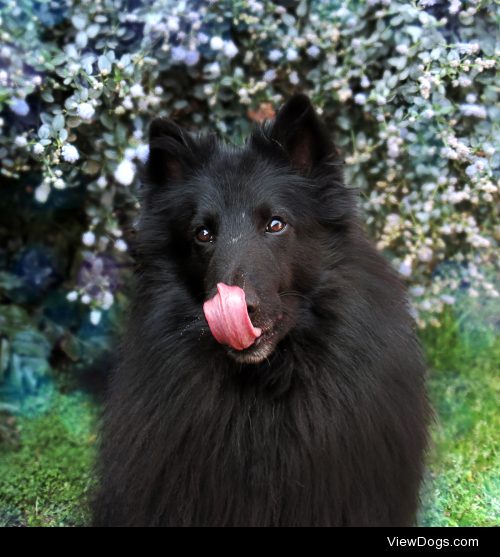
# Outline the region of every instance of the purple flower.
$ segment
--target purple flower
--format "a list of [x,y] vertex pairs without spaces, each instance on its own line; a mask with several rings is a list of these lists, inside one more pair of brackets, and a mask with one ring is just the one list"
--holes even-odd
[[187,66],[193,66],[197,64],[200,58],[200,53],[196,50],[189,50],[191,51],[187,51],[184,58],[184,62],[185,62]]

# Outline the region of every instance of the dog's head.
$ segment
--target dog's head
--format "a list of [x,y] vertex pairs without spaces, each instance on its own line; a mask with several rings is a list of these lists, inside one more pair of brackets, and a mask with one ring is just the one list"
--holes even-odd
[[212,333],[210,342],[226,343],[229,354],[239,362],[256,363],[269,356],[283,337],[300,321],[311,320],[315,310],[312,299],[315,289],[320,286],[332,245],[351,221],[353,210],[351,196],[342,183],[341,163],[325,129],[318,119],[308,97],[296,94],[278,113],[274,122],[255,129],[243,149],[226,145],[211,137],[194,137],[169,119],[157,118],[150,125],[150,154],[145,170],[145,190],[141,231],[141,248],[146,259],[157,267],[166,264],[189,292],[193,303],[203,308]]

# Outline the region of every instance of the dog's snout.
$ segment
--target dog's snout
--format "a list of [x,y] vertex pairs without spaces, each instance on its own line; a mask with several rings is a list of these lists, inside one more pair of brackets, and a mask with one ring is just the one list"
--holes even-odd
[[253,289],[245,289],[245,295],[247,306],[248,315],[250,316],[254,315],[258,312],[259,308],[259,300],[256,293]]

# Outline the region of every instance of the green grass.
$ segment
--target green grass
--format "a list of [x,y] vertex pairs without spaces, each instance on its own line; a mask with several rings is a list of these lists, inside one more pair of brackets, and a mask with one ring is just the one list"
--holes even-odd
[[90,397],[76,393],[71,395],[57,396],[51,409],[45,414],[38,417],[10,418],[10,439],[0,443],[0,526],[75,526],[84,524],[89,520],[86,505],[86,494],[90,485],[91,470],[94,457],[97,407]]
[[500,338],[468,329],[465,322],[455,319],[450,310],[443,315],[441,328],[430,328],[421,332],[430,369],[429,390],[436,413],[436,421],[433,431],[433,445],[429,458],[429,471],[427,485],[423,492],[424,510],[420,523],[426,526],[500,526]]
[[[425,486],[422,491],[423,507],[419,522],[423,526],[500,526],[500,338],[467,329],[462,322],[456,320],[450,310],[442,316],[442,328],[428,328],[421,333],[430,369],[429,390],[436,413],[436,422],[433,428],[433,446],[429,455]],[[38,414],[34,417],[18,417],[5,420],[0,441],[0,526],[69,526],[85,524],[88,520],[86,497],[91,481],[90,476],[94,457],[98,407],[89,397],[75,391],[68,395],[48,395],[44,404],[33,406]]]

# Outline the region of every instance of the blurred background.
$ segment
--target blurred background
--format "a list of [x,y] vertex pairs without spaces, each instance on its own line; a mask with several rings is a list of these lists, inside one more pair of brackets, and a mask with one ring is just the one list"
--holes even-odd
[[0,0],[0,526],[83,525],[88,519],[86,495],[90,486],[102,398],[115,344],[126,324],[126,310],[133,290],[134,244],[140,206],[140,168],[148,158],[147,129],[153,115],[169,116],[193,132],[213,133],[236,145],[243,143],[254,123],[272,119],[280,105],[295,92],[308,93],[344,157],[347,184],[358,191],[360,212],[366,231],[408,285],[408,301],[429,363],[429,390],[437,413],[419,517],[420,526],[500,526],[500,280],[499,269],[500,211],[499,185],[500,171],[500,7],[496,1],[470,0],[399,2],[392,0],[173,1],[105,0]]

